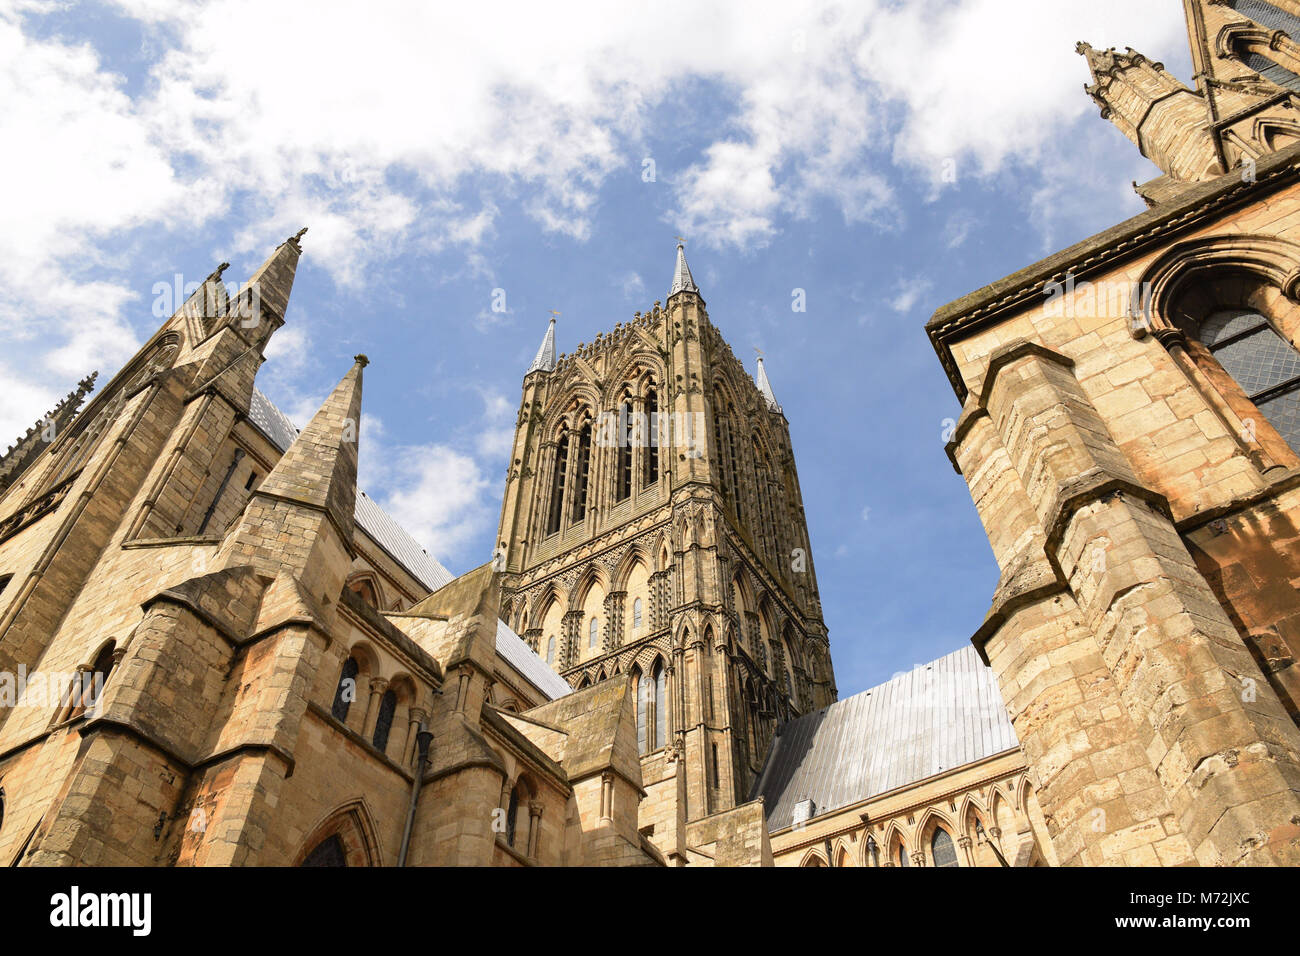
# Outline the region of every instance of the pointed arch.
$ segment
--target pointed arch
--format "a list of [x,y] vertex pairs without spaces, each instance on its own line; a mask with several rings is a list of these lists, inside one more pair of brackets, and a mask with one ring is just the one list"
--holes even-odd
[[885,838],[882,844],[884,848],[886,862],[896,867],[911,865],[910,854],[912,849],[908,835],[896,820],[890,820],[885,832]]
[[611,406],[624,392],[628,397],[643,396],[648,387],[665,382],[667,378],[663,358],[647,345],[633,350],[617,365],[613,366],[608,376],[600,400],[605,407]]
[[567,609],[571,611],[582,609],[592,589],[597,586],[602,593],[608,593],[610,589],[610,582],[609,575],[599,563],[593,562],[586,566],[578,576],[573,587],[569,593]]
[[310,835],[302,844],[294,860],[293,866],[302,866],[315,851],[329,840],[337,840],[342,853],[342,865],[353,867],[373,867],[382,865],[381,851],[373,816],[363,798],[355,798],[335,808],[312,830]]
[[828,867],[829,865],[823,853],[815,849],[809,849],[802,858],[799,864],[799,868]]
[[[931,805],[924,811],[915,830],[917,837],[917,846],[923,853],[930,866],[958,866],[957,841],[962,832],[947,813]],[[945,840],[938,840],[938,834],[942,830]]]
[[360,597],[362,601],[377,610],[382,610],[388,607],[377,575],[367,569],[352,573],[345,582],[345,588]]

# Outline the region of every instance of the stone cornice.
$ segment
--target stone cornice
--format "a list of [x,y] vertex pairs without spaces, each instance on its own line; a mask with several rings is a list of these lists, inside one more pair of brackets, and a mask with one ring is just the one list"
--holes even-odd
[[1082,278],[1169,241],[1174,236],[1219,217],[1241,204],[1300,180],[1300,143],[1258,162],[1254,182],[1244,182],[1240,172],[1233,171],[1208,182],[1188,185],[1184,194],[939,308],[927,324],[925,329],[959,400],[964,402],[968,391],[951,352],[952,344],[980,328],[996,323],[1030,300],[1041,297],[1044,286],[1054,282],[1064,283],[1069,275]]

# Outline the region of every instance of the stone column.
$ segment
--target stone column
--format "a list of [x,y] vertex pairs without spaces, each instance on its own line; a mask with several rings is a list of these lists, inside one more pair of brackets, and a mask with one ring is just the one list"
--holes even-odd
[[531,859],[536,859],[538,854],[541,821],[544,808],[542,802],[532,801],[529,804],[529,829],[526,856]]
[[[1130,747],[1114,763],[1092,758],[1106,786],[1123,788],[1132,770],[1153,771],[1197,860],[1203,864],[1300,865],[1300,797],[1289,782],[1300,777],[1300,735],[1192,560],[1161,496],[1142,486],[1073,374],[1073,360],[1031,343],[1018,341],[994,354],[981,394],[1045,532],[1047,558],[1069,586],[1143,747],[1146,760],[1133,762]],[[1111,850],[1149,853],[1130,862],[1154,862],[1171,829],[1158,818],[1136,820],[1130,805],[1102,805],[1093,837]],[[1256,694],[1245,701],[1244,685]]]
[[584,617],[583,611],[579,609],[566,612],[562,619],[562,636],[558,659],[558,669],[566,669],[577,664],[580,657],[580,642],[582,638],[582,628]]
[[611,771],[607,770],[602,773],[601,782],[602,780],[601,798],[600,819],[602,823],[613,823],[613,809],[614,777]]
[[416,707],[410,707],[408,711],[409,720],[407,737],[403,749],[403,766],[411,766],[414,760],[417,737],[421,723],[427,718],[426,711]]
[[624,641],[624,616],[626,597],[626,591],[612,591],[607,596],[604,603],[605,607],[606,626],[601,645],[603,651],[607,653],[614,650],[623,645]]
[[370,694],[363,723],[362,735],[365,739],[370,740],[374,732],[379,704],[388,682],[385,678],[373,677],[369,682]]

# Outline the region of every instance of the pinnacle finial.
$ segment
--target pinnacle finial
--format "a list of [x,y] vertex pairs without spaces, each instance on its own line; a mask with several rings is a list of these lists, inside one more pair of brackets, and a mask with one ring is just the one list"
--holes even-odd
[[369,365],[369,358],[364,354],[358,354],[354,356],[354,362],[361,367],[364,368]]
[[555,310],[550,310],[550,319],[540,347],[533,361],[526,371],[525,376],[535,371],[543,371],[548,372],[554,369],[556,362],[555,337],[556,319],[561,313]]
[[770,408],[777,411],[781,411],[781,407],[776,399],[766,372],[764,361],[764,352],[755,346],[755,350],[758,354],[755,381],[756,386],[767,402]]
[[698,294],[699,290],[692,277],[684,252],[684,237],[677,236],[678,241],[675,268],[672,283],[668,294],[669,298],[680,292],[694,292]]

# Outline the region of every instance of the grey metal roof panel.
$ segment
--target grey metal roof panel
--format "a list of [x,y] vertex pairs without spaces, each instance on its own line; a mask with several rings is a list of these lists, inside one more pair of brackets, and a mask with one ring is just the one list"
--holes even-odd
[[552,700],[568,695],[573,691],[567,681],[551,669],[539,655],[532,651],[525,641],[503,622],[498,619],[496,641],[497,653],[513,666],[524,677]]
[[[357,526],[432,593],[453,580],[455,576],[415,541],[413,537],[363,491],[358,490],[354,514]],[[551,701],[572,692],[569,684],[557,674],[506,624],[497,620],[496,651]],[[255,388],[250,405],[249,418],[281,452],[286,451],[298,434],[298,430],[264,393]]]
[[254,388],[250,404],[249,418],[282,452],[286,451],[297,436],[298,430],[293,424],[267,396],[258,389]]
[[525,375],[537,370],[550,371],[554,369],[556,362],[556,352],[555,335],[556,321],[553,316],[550,321],[542,343],[533,361],[526,371]]
[[699,292],[698,288],[691,273],[685,257],[683,244],[678,244],[673,278],[668,295],[670,297],[679,292],[686,291]]
[[771,831],[791,824],[796,803],[812,798],[819,815],[1018,747],[1018,742],[991,669],[984,666],[973,647],[969,646],[868,690],[801,717],[780,727],[753,796],[763,796]]

